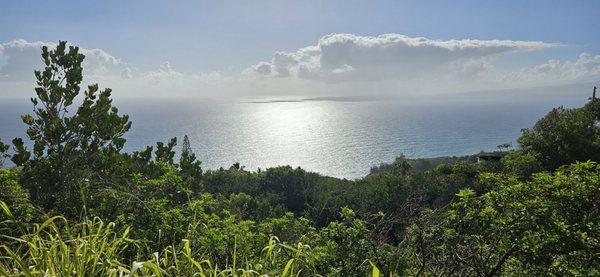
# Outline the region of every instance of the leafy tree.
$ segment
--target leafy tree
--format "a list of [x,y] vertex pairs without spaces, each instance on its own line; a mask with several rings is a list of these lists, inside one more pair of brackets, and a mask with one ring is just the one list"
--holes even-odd
[[10,155],[8,153],[8,151],[10,147],[9,145],[2,142],[2,140],[0,140],[0,167],[2,167],[4,162],[6,158],[10,157]]
[[[315,252],[322,254],[318,256],[319,260],[315,262],[317,272],[321,272],[328,276],[357,276],[364,275],[370,267],[367,261],[370,259],[376,260],[380,267],[386,271],[392,266],[388,261],[394,259],[390,252],[390,248],[382,247],[378,247],[377,242],[371,239],[371,232],[363,221],[357,218],[355,213],[350,209],[345,207],[341,209],[341,221],[334,221],[324,228],[320,230],[318,240],[323,240],[323,246],[316,247]],[[402,270],[402,268],[396,268],[396,270]]]
[[451,209],[431,225],[417,225],[422,241],[414,240],[415,256],[423,257],[416,266],[435,274],[481,275],[486,276],[506,274],[535,276],[560,275],[590,276],[599,274],[600,257],[597,253],[600,248],[600,210],[596,202],[600,194],[600,165],[593,162],[585,162],[564,167],[554,173],[541,173],[533,175],[532,180],[526,183],[514,178],[489,173],[481,176],[487,182],[496,184],[495,188],[478,197],[472,189],[463,189],[456,195],[461,199],[451,205]]
[[232,171],[243,171],[245,170],[245,166],[243,166],[238,162],[236,162],[230,166],[229,170]]
[[173,150],[177,143],[177,139],[178,138],[174,137],[170,139],[170,140],[166,145],[162,142],[157,142],[157,147],[155,153],[155,160],[158,161],[165,162],[171,164],[175,163],[174,162],[175,151]]
[[66,42],[60,41],[55,50],[49,50],[46,46],[42,47],[42,57],[45,67],[42,71],[35,71],[36,83],[36,98],[30,99],[34,106],[34,115],[22,115],[22,121],[28,126],[27,135],[33,143],[33,153],[28,152],[21,139],[13,140],[16,152],[12,160],[19,166],[23,166],[22,175],[24,185],[31,191],[33,201],[50,210],[60,205],[67,214],[76,214],[87,200],[89,192],[96,182],[106,178],[125,142],[123,135],[129,130],[131,123],[127,115],[119,116],[117,108],[112,105],[110,89],[99,91],[97,84],[88,86],[79,105],[71,116],[71,107],[79,94],[82,77],[84,55],[79,52],[79,47],[67,46]]
[[202,174],[201,161],[197,160],[196,157],[191,148],[188,136],[185,134],[182,145],[182,150],[179,165],[182,173],[197,180],[201,178]]
[[289,166],[282,167],[279,167],[267,169],[264,173],[264,178],[261,185],[264,189],[283,195],[285,199],[284,203],[287,209],[299,215],[304,210],[304,206],[306,202],[306,197],[305,192],[308,187],[313,184],[314,176],[299,168],[295,169]]
[[542,164],[547,170],[553,170],[563,165],[579,161],[585,161],[589,160],[600,161],[600,126],[597,124],[600,119],[600,99],[593,99],[583,108],[567,109],[562,107],[554,109],[536,123],[532,129],[524,129],[522,135],[518,140],[523,150],[534,155]]
[[400,175],[402,176],[407,175],[412,171],[412,167],[408,161],[404,158],[397,158],[394,164],[392,171],[393,174]]
[[497,145],[497,148],[501,151],[507,151],[513,147],[512,144],[512,142],[508,142],[506,143],[502,143],[504,144]]
[[522,179],[526,179],[530,177],[533,173],[541,172],[543,169],[542,165],[533,154],[521,151],[511,151],[505,156],[501,159],[504,168],[507,172],[515,175]]

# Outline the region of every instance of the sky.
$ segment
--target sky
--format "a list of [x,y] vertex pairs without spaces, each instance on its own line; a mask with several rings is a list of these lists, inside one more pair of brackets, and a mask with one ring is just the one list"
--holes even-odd
[[283,1],[4,1],[0,2],[0,98],[31,97],[33,89],[33,70],[41,68],[40,49],[42,45],[54,46],[61,39],[79,47],[85,55],[85,82],[98,82],[100,86],[113,88],[115,97],[197,97],[201,98],[283,96],[400,96],[484,90],[521,88],[600,81],[600,1]]

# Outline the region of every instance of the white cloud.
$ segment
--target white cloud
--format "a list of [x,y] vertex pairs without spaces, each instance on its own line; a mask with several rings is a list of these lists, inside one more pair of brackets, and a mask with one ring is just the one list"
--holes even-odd
[[502,77],[503,81],[522,82],[537,84],[545,84],[549,82],[558,83],[565,83],[575,81],[597,81],[597,78],[600,78],[600,55],[593,55],[586,53],[581,53],[575,61],[562,61],[554,59],[550,59],[545,63],[534,66],[530,68],[525,68],[515,72],[511,72]]
[[243,72],[248,73],[257,73],[258,75],[265,76],[269,76],[273,73],[272,69],[272,65],[271,63],[263,62],[259,62],[258,64],[254,65],[250,68],[247,70]]
[[[80,52],[86,56],[83,64],[84,70],[84,84],[99,83],[101,87],[112,87],[114,96],[186,96],[195,96],[199,95],[210,96],[209,93],[216,93],[226,91],[238,91],[247,86],[239,83],[245,78],[235,78],[223,75],[220,71],[186,73],[177,70],[167,61],[155,69],[140,70],[135,65],[123,62],[118,58],[101,49],[92,49],[80,48]],[[57,43],[41,42],[29,42],[23,39],[19,39],[4,43],[0,43],[0,97],[12,97],[25,94],[30,97],[34,81],[33,71],[43,67],[40,55],[42,46],[56,47]]]
[[351,66],[347,64],[345,64],[340,67],[332,70],[332,73],[339,74],[355,70],[354,67]]
[[166,81],[168,82],[170,81],[181,80],[184,76],[184,74],[173,69],[169,62],[164,62],[159,68],[158,70],[149,72],[144,74],[142,78],[150,82],[150,83],[155,84]]
[[[302,48],[295,52],[276,52],[270,62],[261,62],[248,69],[258,75],[274,77],[293,77],[305,79],[317,79],[327,82],[399,80],[407,80],[421,77],[425,75],[436,75],[445,74],[452,69],[458,69],[462,72],[468,72],[477,73],[477,69],[484,69],[488,59],[503,53],[522,51],[530,51],[556,46],[552,44],[538,41],[486,40],[435,40],[419,37],[413,38],[397,34],[387,34],[374,37],[348,34],[331,34],[321,38],[316,45]],[[346,76],[339,76],[344,72]]]
[[[0,63],[0,76],[13,81],[27,81],[33,79],[33,70],[41,67],[41,59],[40,55],[42,46],[46,46],[50,48],[56,47],[56,43],[40,42],[29,42],[22,39],[18,39],[9,42],[0,44],[0,60],[4,61]],[[86,56],[83,65],[87,72],[88,76],[93,75],[104,75],[114,66],[120,64],[120,60],[104,51],[100,49],[90,49],[80,48],[80,52]]]
[[121,78],[126,79],[131,79],[133,78],[132,71],[129,67],[126,68],[121,71]]
[[[518,88],[593,80],[600,78],[600,55],[582,54],[571,60],[563,60],[548,58],[547,62],[523,68],[509,62],[512,68],[505,68],[513,52],[535,51],[554,47],[558,44],[534,41],[492,40],[436,40],[424,38],[413,38],[396,34],[389,34],[372,37],[347,34],[333,34],[322,37],[315,45],[306,46],[292,52],[279,51],[274,53],[270,61],[259,62],[239,72],[230,68],[223,71],[189,72],[180,70],[167,61],[156,68],[141,67],[127,62],[101,49],[80,49],[86,56],[84,67],[85,84],[98,82],[103,87],[112,87],[115,96],[192,96],[209,97],[270,95],[291,94],[295,95],[376,94],[414,94],[489,89]],[[56,43],[28,42],[24,40],[14,40],[0,44],[0,97],[10,94],[23,93],[31,94],[33,85],[33,70],[41,68],[40,48],[44,45],[55,47]]]

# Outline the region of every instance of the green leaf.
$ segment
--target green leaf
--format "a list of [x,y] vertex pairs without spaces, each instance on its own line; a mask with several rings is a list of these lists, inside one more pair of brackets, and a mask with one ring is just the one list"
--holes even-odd
[[380,271],[376,265],[371,261],[368,262],[371,264],[372,268],[372,277],[379,277],[380,275]]
[[462,199],[467,199],[472,197],[475,196],[475,192],[471,189],[462,189],[455,195]]
[[291,276],[292,272],[290,271],[292,268],[292,264],[293,266],[294,259],[290,259],[287,263],[281,276],[283,277],[290,276]]
[[12,219],[13,217],[12,213],[11,213],[10,209],[6,203],[0,200],[0,206],[2,209],[4,213],[8,218]]

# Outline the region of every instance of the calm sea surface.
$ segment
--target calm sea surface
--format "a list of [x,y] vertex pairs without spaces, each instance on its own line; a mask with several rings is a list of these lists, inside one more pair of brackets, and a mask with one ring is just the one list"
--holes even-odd
[[[391,161],[397,156],[404,154],[409,157],[427,157],[470,154],[485,150],[494,150],[498,144],[515,141],[522,129],[530,126],[553,107],[561,105],[568,107],[582,105],[585,101],[587,92],[545,95],[541,93],[533,93],[526,96],[508,93],[500,96],[474,95],[445,96],[431,99],[381,100],[340,99],[287,102],[207,101],[158,100],[146,101],[120,100],[115,102],[121,112],[129,114],[133,123],[132,129],[127,135],[126,151],[139,150],[176,135],[181,140],[186,133],[189,137],[193,149],[203,162],[203,167],[209,169],[228,167],[236,161],[252,170],[280,165],[299,166],[308,170],[335,177],[356,178],[366,175],[372,165]],[[24,125],[20,122],[19,115],[31,111],[29,100],[0,100],[0,138],[6,143],[16,136],[24,136]]]

